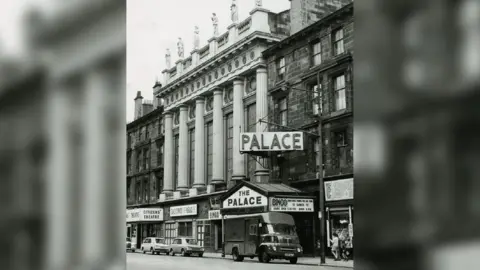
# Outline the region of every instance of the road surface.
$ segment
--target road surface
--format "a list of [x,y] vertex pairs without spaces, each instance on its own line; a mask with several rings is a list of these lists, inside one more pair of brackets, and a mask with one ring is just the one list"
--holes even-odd
[[242,262],[235,262],[229,258],[213,258],[205,257],[201,258],[197,257],[182,257],[178,255],[174,256],[142,254],[143,253],[127,253],[127,270],[158,270],[162,269],[169,270],[171,269],[176,270],[223,270],[227,269],[238,270],[274,270],[305,269],[338,270],[352,270],[352,268],[346,268],[335,266],[304,265],[300,264],[292,265],[287,261],[279,260],[275,260],[267,264],[258,262],[258,260],[246,259]]

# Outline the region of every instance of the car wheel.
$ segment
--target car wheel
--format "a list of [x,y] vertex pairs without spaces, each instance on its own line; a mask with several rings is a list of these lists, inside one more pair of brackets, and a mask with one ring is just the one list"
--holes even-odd
[[146,252],[143,247],[141,249],[144,255]]
[[170,254],[171,256],[175,256],[173,249],[170,249]]
[[181,256],[185,257],[186,255],[185,251],[183,248],[181,251]]
[[152,247],[151,249],[150,247],[150,251],[151,255],[154,255],[155,253]]
[[298,260],[298,258],[291,258],[290,261],[291,264],[296,264]]
[[199,257],[203,257],[203,253],[199,253],[198,255]]

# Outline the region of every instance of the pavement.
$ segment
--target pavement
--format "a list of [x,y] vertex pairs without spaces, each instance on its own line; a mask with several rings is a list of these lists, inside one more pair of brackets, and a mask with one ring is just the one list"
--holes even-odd
[[329,258],[326,259],[326,264],[320,265],[320,258],[307,257],[299,258],[298,262],[294,265],[285,260],[272,260],[269,264],[259,262],[257,258],[251,259],[246,257],[243,262],[234,262],[228,254],[225,258],[222,258],[220,253],[205,253],[202,258],[192,256],[190,257],[183,257],[179,255],[173,256],[144,254],[138,251],[134,253],[127,253],[127,270],[171,269],[180,270],[189,270],[193,269],[197,270],[236,269],[240,270],[244,269],[253,270],[277,270],[297,268],[298,269],[312,269],[310,268],[329,270],[342,270],[340,269],[351,270],[353,267],[353,261],[343,262],[345,261],[335,261]]

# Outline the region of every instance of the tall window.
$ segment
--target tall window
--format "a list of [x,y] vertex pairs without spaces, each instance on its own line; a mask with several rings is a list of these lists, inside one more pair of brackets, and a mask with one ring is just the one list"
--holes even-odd
[[179,135],[176,135],[174,139],[174,143],[175,159],[175,188],[174,186],[175,190],[178,185],[178,173],[179,167],[178,169],[179,159]]
[[227,121],[226,125],[227,131],[226,137],[227,147],[226,160],[227,158],[227,181],[230,181],[232,177],[233,171],[233,113],[231,113],[227,115]]
[[343,131],[335,132],[335,140],[337,151],[338,160],[338,164],[339,168],[343,168],[347,166],[347,147],[346,130],[341,130]]
[[158,125],[158,134],[160,135],[164,133],[163,126],[163,118],[161,118],[160,120],[159,118]]
[[312,101],[313,103],[312,109],[313,107],[313,114],[316,115],[321,114],[322,112],[322,105],[323,101],[322,92],[322,85],[320,84],[316,84],[318,85],[314,85],[311,87],[313,99]]
[[166,223],[165,226],[165,236],[166,244],[170,245],[177,236],[177,223]]
[[136,181],[135,187],[136,197],[136,201],[137,203],[141,203],[142,199],[142,192],[141,183],[140,179],[134,181]]
[[189,187],[191,187],[192,186],[194,182],[195,158],[195,129],[190,129],[189,133],[190,141],[190,164],[189,183]]
[[334,31],[333,35],[334,39],[334,49],[335,55],[338,55],[344,53],[344,36],[343,29],[339,29],[335,31]]
[[320,40],[319,40],[312,44],[312,61],[313,65],[317,65],[321,64],[322,60],[321,45],[321,44]]
[[[256,130],[256,104],[253,104],[247,107],[247,115],[246,132],[255,132]],[[256,167],[256,162],[255,158],[250,155],[247,155],[247,177],[248,177],[253,180]]]
[[143,161],[144,159],[143,166],[144,170],[148,170],[149,169],[150,157],[149,159],[150,151],[149,149],[145,149],[143,152]]
[[211,183],[212,178],[212,174],[213,154],[213,121],[211,121],[207,123],[207,184]]
[[144,193],[143,198],[144,196],[144,202],[147,203],[148,203],[149,199],[149,180],[148,176],[146,177],[145,177],[143,185],[144,189]]
[[282,80],[284,79],[285,71],[285,59],[286,58],[282,57],[281,58],[277,60],[277,76],[278,80]]
[[130,154],[132,153],[128,154],[127,159],[127,174],[130,174],[132,170],[132,154]]
[[137,160],[136,169],[138,173],[141,169],[142,161],[142,155],[141,151],[138,151],[137,156]]
[[158,197],[161,193],[163,189],[163,180],[162,176],[155,175],[155,179],[157,187],[156,194],[157,199]]
[[149,139],[150,137],[150,125],[148,124],[145,128],[145,139]]
[[163,144],[159,141],[156,142],[157,159],[157,164],[155,165],[160,166],[163,164]]
[[335,106],[336,110],[341,110],[346,108],[346,103],[345,84],[345,75],[337,76],[334,80],[335,102]]
[[178,236],[182,236],[191,237],[193,236],[192,226],[192,222],[179,222],[178,225]]
[[133,134],[129,133],[127,135],[127,148],[133,147],[132,146],[132,135]]
[[288,122],[287,115],[288,111],[287,110],[287,99],[286,97],[279,100],[279,123],[277,123],[283,126],[287,126]]

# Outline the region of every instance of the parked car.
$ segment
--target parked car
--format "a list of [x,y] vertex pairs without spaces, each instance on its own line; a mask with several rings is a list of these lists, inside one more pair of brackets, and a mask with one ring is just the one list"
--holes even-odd
[[202,258],[204,252],[204,248],[199,245],[195,239],[186,237],[181,237],[173,240],[172,244],[170,245],[170,249],[169,251],[170,255],[175,256],[175,254],[180,254],[183,256],[189,256],[193,254],[197,255]]
[[126,237],[126,251],[129,252],[127,251],[135,252],[136,248],[135,249],[135,244],[133,243],[132,242],[130,237]]
[[165,239],[161,238],[153,237],[147,237],[149,238],[145,238],[141,246],[141,249],[143,253],[150,252],[152,255],[157,254],[164,253],[168,255],[169,253],[169,246],[165,244]]

